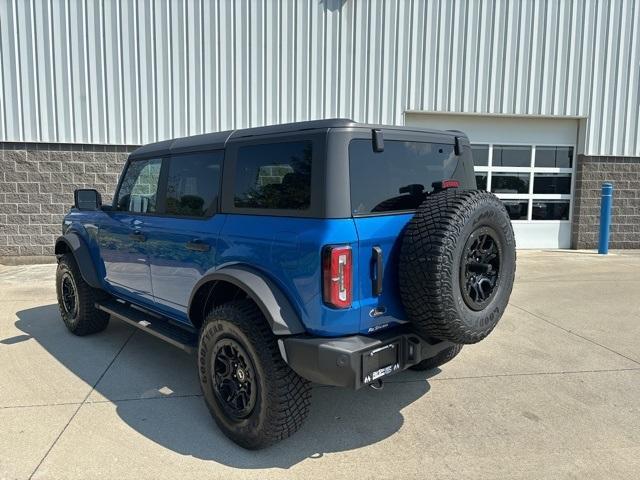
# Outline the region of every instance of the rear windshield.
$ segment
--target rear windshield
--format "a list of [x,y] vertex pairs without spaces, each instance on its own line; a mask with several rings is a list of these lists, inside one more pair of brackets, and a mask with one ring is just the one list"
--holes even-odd
[[422,142],[384,140],[384,152],[374,152],[371,139],[356,139],[351,141],[349,147],[350,169],[351,199],[352,212],[354,215],[411,210],[416,209],[433,189],[432,184],[452,177],[458,161],[453,145]]

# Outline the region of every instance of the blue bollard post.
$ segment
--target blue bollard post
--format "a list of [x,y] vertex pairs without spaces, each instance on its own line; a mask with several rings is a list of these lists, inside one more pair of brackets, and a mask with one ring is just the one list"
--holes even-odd
[[602,184],[601,197],[601,206],[600,221],[599,240],[598,253],[605,255],[608,253],[609,240],[611,220],[611,215],[613,192],[613,184],[607,182]]

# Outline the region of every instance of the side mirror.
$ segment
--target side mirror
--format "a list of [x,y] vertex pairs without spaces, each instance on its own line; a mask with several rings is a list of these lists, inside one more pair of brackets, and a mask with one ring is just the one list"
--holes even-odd
[[74,207],[80,210],[88,210],[93,211],[101,209],[102,203],[101,196],[97,190],[93,189],[78,189],[74,191]]

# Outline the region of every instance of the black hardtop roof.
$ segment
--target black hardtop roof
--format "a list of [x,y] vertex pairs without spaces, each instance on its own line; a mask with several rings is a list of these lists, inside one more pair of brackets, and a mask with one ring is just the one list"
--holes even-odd
[[130,158],[156,156],[209,149],[222,149],[230,139],[279,134],[307,130],[326,130],[336,128],[354,128],[392,130],[398,130],[429,133],[451,136],[460,135],[459,131],[443,131],[410,126],[402,126],[382,125],[358,123],[350,119],[340,118],[334,118],[273,125],[209,133],[161,141],[141,146],[130,154]]

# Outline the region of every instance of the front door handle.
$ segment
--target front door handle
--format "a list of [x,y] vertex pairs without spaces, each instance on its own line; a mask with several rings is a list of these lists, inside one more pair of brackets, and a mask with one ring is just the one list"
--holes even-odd
[[129,233],[129,238],[134,241],[142,242],[146,241],[146,237],[141,231],[137,230],[130,234]]
[[186,248],[190,250],[201,252],[206,252],[210,250],[210,244],[206,243],[199,239],[195,239],[186,243]]
[[381,295],[383,286],[383,278],[384,270],[383,253],[381,247],[375,245],[372,250],[373,250],[374,275],[373,282],[373,295],[377,296]]

